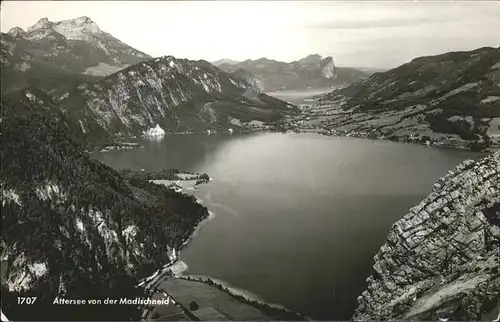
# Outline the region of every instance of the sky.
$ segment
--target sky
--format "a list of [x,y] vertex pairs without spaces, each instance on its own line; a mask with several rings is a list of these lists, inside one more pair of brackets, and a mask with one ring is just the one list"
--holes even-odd
[[438,54],[451,51],[470,50],[485,46],[500,47],[500,1],[409,1],[182,1],[1,1],[1,31],[5,32],[16,26],[26,29],[45,16],[52,22],[86,16],[90,17],[100,28],[133,47],[154,56],[172,55],[180,58],[214,60],[229,58],[235,60],[256,59],[264,57],[284,61],[293,61],[315,53],[325,56],[332,56],[337,66],[392,68],[420,56]]

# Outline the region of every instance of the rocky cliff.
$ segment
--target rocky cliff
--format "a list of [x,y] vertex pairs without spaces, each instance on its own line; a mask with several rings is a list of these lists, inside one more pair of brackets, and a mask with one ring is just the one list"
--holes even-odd
[[353,316],[353,320],[406,320],[410,319],[425,320],[475,320],[493,318],[498,314],[500,277],[499,273],[500,207],[500,150],[478,162],[466,161],[448,173],[434,185],[431,193],[418,205],[410,209],[407,215],[393,225],[384,244],[374,259],[373,272],[367,279],[367,288],[358,298],[358,306]]
[[[100,29],[97,24],[88,17],[84,16],[74,19],[52,22],[45,18],[40,19],[36,24],[30,27],[25,31],[18,27],[12,29],[7,33],[17,41],[17,49],[39,54],[37,58],[53,63],[58,60],[68,68],[72,68],[77,69],[79,66],[83,72],[85,68],[103,63],[119,67],[137,63],[152,57],[129,46],[111,35]],[[52,48],[49,48],[49,44],[56,45]]]
[[243,69],[238,69],[231,73],[231,75],[235,77],[243,80],[248,84],[256,91],[260,92],[264,91],[264,82],[260,79],[258,78],[248,71]]
[[58,87],[66,87],[64,83],[86,79],[93,79],[93,76],[105,76],[115,72],[125,67],[151,58],[150,56],[129,46],[110,34],[103,31],[89,17],[80,17],[75,19],[53,22],[44,17],[25,31],[17,26],[6,33],[1,33],[1,52],[0,57],[2,72],[2,90],[6,91],[21,87],[27,84],[41,88],[48,91],[56,91]]

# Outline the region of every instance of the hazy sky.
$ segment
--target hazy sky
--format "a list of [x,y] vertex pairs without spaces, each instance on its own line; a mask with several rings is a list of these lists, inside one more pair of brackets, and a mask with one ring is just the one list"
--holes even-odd
[[1,31],[6,32],[15,25],[26,29],[43,17],[56,21],[84,16],[90,17],[102,29],[135,48],[154,56],[171,55],[181,58],[215,60],[222,58],[241,60],[265,57],[285,61],[292,61],[314,53],[333,57],[338,66],[393,67],[419,56],[458,50],[468,50],[484,46],[500,47],[500,1],[425,1],[331,1],[327,2],[299,1],[198,1],[169,2],[123,1],[67,1],[1,1]]

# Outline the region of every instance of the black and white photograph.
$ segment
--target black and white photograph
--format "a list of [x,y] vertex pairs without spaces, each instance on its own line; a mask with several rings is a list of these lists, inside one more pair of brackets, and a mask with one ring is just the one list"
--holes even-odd
[[18,1],[1,1],[0,14],[1,45],[0,61],[1,321],[500,321],[500,1],[409,0],[281,1],[208,0],[202,1]]

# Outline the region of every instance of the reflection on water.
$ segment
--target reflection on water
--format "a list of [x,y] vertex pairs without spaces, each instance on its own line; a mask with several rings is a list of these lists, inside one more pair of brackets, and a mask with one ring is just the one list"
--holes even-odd
[[249,135],[233,134],[166,136],[162,142],[145,142],[145,148],[96,154],[95,157],[117,168],[127,167],[155,169],[173,167],[185,170],[208,173],[214,180],[193,192],[207,208],[217,215],[200,229],[197,235],[181,253],[181,259],[189,265],[186,274],[213,276],[239,288],[246,289],[268,301],[278,303],[317,319],[337,320],[350,318],[358,296],[365,286],[365,279],[371,272],[372,258],[383,243],[391,225],[429,193],[433,184],[449,170],[465,159],[480,156],[464,151],[430,148],[416,145],[348,138],[334,138],[316,135],[258,133]]

